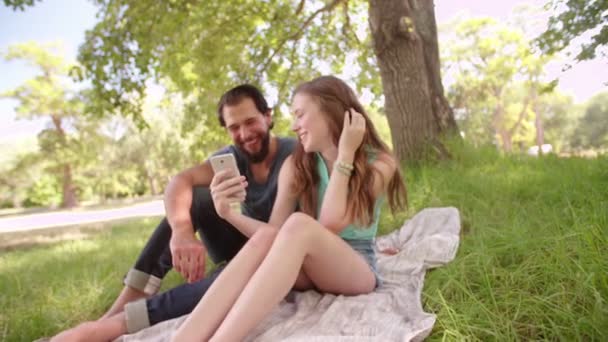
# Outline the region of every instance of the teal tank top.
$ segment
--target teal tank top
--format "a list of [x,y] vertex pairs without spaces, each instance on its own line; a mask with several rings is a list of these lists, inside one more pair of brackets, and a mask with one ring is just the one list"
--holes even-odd
[[[366,227],[363,227],[351,224],[344,228],[339,235],[346,240],[371,240],[375,238],[377,232],[381,206],[384,197],[382,196],[376,200],[374,206],[373,219],[371,225]],[[319,217],[323,200],[329,181],[329,173],[327,165],[321,155],[317,151],[316,155],[317,161],[317,169],[320,179],[318,187],[318,195],[317,218]],[[370,153],[369,163],[374,161],[376,156],[375,153]]]

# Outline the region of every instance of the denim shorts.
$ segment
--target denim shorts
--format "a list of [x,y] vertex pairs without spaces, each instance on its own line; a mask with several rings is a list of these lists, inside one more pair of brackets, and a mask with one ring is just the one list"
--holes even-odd
[[382,285],[382,281],[377,269],[377,263],[376,254],[374,248],[374,240],[362,239],[351,240],[349,239],[344,239],[344,241],[350,245],[355,251],[362,255],[365,260],[369,265],[376,279],[376,288]]

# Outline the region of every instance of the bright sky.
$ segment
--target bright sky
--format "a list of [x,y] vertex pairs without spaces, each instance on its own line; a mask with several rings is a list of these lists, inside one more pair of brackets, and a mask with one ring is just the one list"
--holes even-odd
[[[0,4],[0,51],[5,50],[10,44],[33,40],[41,42],[61,41],[64,45],[67,59],[75,59],[78,47],[84,40],[84,33],[86,29],[92,28],[97,20],[95,16],[96,8],[88,1],[62,0],[46,1],[39,2],[24,12],[14,12]],[[572,94],[577,102],[583,102],[599,91],[608,89],[602,84],[608,79],[608,67],[599,60],[575,64],[568,72],[561,72],[561,63],[548,68],[549,77],[560,77],[560,90]],[[522,4],[542,6],[545,0],[511,1],[456,0],[436,0],[436,17],[439,25],[452,19],[457,15],[465,13],[471,16],[488,16],[503,20],[512,14],[514,8]],[[16,102],[12,100],[0,99],[0,143],[12,141],[23,138],[35,136],[45,125],[46,120],[16,120],[14,110]],[[0,93],[13,88],[35,75],[35,69],[18,62],[6,62],[0,59]],[[538,32],[531,32],[531,37],[535,36]]]

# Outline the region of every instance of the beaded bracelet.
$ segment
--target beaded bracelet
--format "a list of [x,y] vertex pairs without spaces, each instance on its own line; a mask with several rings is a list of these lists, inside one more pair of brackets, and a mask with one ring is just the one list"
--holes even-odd
[[341,162],[343,161],[338,161],[336,164],[337,166],[351,171],[354,170],[354,166],[352,164]]
[[335,170],[344,175],[348,177],[350,177],[352,173],[352,171],[342,168],[336,165],[334,168]]
[[349,177],[350,177],[354,169],[353,165],[341,162],[337,162],[334,166],[334,169],[346,176]]

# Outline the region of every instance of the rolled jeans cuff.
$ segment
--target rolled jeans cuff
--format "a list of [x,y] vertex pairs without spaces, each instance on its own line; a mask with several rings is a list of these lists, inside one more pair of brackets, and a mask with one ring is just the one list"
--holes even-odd
[[136,269],[129,270],[129,271],[124,279],[124,285],[128,286],[135,289],[143,292],[148,295],[153,295],[157,293],[161,287],[161,283],[162,279],[150,274],[140,271]]
[[127,331],[130,334],[137,332],[150,326],[150,325],[146,300],[147,299],[143,298],[127,304],[126,304],[124,308]]

